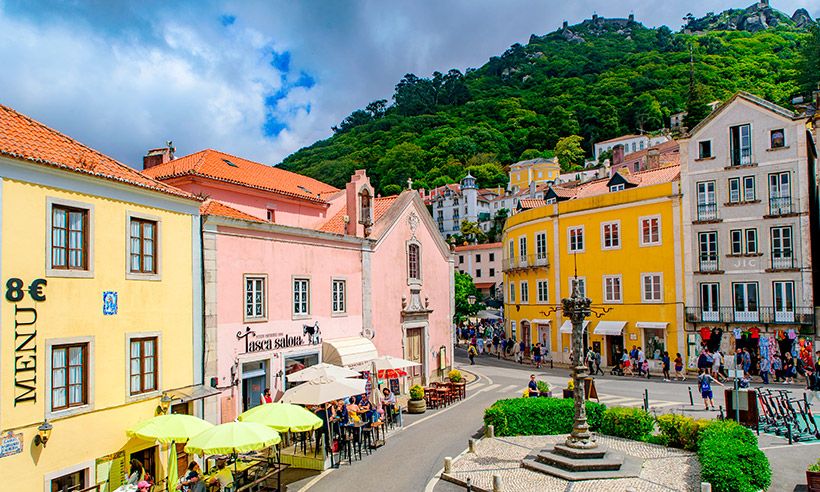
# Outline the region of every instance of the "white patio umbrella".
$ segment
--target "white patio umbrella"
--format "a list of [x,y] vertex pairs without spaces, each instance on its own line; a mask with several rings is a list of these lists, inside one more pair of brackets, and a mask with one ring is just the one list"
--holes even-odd
[[387,355],[383,355],[373,360],[374,365],[376,370],[399,369],[403,369],[416,366],[420,366],[421,364],[417,362]]
[[287,375],[288,381],[295,382],[303,382],[322,377],[332,377],[336,379],[350,378],[359,376],[358,372],[342,367],[326,363],[320,363]]

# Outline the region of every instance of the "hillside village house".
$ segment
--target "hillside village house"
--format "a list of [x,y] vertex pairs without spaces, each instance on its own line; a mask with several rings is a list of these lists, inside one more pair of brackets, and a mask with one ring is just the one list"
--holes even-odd
[[[199,240],[199,198],[155,180],[5,106],[0,106],[0,202],[3,296],[0,306],[0,396],[0,428],[4,437],[4,490],[27,491],[82,490],[108,480],[108,491],[122,484],[129,459],[138,458],[153,476],[163,476],[168,447],[126,436],[126,428],[154,416],[158,408],[170,404],[170,411],[202,415],[201,399],[211,394],[202,384],[201,267]],[[39,430],[46,422],[52,427],[46,443],[40,438]],[[179,467],[187,466],[185,452],[179,455]]]
[[520,212],[507,220],[502,240],[503,250],[504,300],[508,334],[528,344],[541,343],[556,361],[569,362],[571,324],[560,312],[547,316],[547,305],[557,305],[576,288],[596,305],[612,308],[603,318],[586,320],[583,345],[600,351],[604,364],[612,364],[616,354],[634,345],[643,347],[655,368],[664,349],[674,353],[683,350],[683,295],[681,203],[678,164],[665,167],[624,175],[616,173],[610,178],[599,179],[571,187],[552,185],[547,193],[547,205]]
[[546,159],[544,158],[537,158],[528,160],[520,161],[510,165],[509,176],[509,184],[512,191],[517,192],[528,189],[532,183],[539,185],[543,185],[550,184],[556,180],[560,174],[561,170],[557,158]]
[[644,135],[638,135],[630,134],[600,142],[596,142],[593,147],[593,160],[597,160],[603,152],[612,150],[619,145],[624,148],[624,154],[636,152],[659,144],[670,140],[667,136],[661,135],[654,136]]
[[738,93],[697,125],[688,137],[680,140],[683,193],[690,198],[683,210],[686,268],[686,313],[689,355],[693,357],[701,342],[728,351],[743,347],[768,353],[790,350],[800,334],[815,335],[815,304],[818,285],[811,252],[817,251],[818,217],[816,149],[805,118],[751,94]]
[[440,367],[452,364],[453,264],[448,246],[442,239],[419,194],[409,190],[393,197],[377,197],[364,171],[357,171],[343,190],[312,179],[211,149],[175,159],[169,149],[154,149],[145,157],[145,173],[182,189],[208,197],[202,208],[205,288],[205,379],[222,393],[218,401],[209,402],[206,415],[213,421],[231,422],[238,414],[260,403],[259,396],[266,387],[275,395],[288,389],[288,374],[323,361],[367,371],[374,356],[387,354],[418,361],[422,366],[411,370],[412,381],[424,382],[441,377]]
[[470,274],[475,285],[485,298],[501,298],[502,268],[502,243],[487,243],[461,246],[457,246],[454,251],[455,261],[455,268],[462,273]]
[[455,234],[460,234],[461,225],[464,220],[477,223],[484,233],[492,229],[494,213],[489,203],[499,195],[499,189],[479,189],[475,178],[469,174],[460,183],[444,185],[434,189],[424,196],[424,190],[420,191],[426,204],[430,207],[433,219],[439,232],[445,239]]

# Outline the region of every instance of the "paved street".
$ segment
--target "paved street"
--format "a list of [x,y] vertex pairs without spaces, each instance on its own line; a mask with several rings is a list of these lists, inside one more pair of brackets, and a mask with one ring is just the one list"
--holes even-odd
[[[551,384],[554,391],[560,391],[568,377],[568,370],[555,368],[535,371],[530,367],[520,366],[512,362],[484,356],[477,358],[477,364],[471,367],[460,350],[456,360],[458,365],[477,374],[480,379],[468,387],[468,398],[464,401],[441,410],[428,410],[424,415],[407,415],[404,429],[392,435],[385,446],[362,460],[318,476],[310,475],[289,485],[289,490],[313,491],[370,490],[387,489],[391,492],[433,491],[437,492],[464,490],[452,484],[441,482],[433,477],[441,470],[445,456],[454,457],[465,451],[469,437],[480,435],[484,409],[498,399],[520,396],[527,382],[529,373],[534,372]],[[713,418],[718,412],[702,411],[692,378],[685,383],[667,383],[657,378],[646,380],[605,376],[595,379],[601,402],[613,405],[638,407],[642,405],[644,391],[648,390],[651,409],[659,413],[682,412],[698,418]],[[805,446],[812,453],[801,453],[801,459],[794,459],[794,447],[779,447],[786,443],[782,439],[765,437],[761,440],[762,446],[770,447],[770,459],[783,460],[783,465],[773,463],[775,485],[770,490],[792,491],[797,482],[804,480],[801,470],[806,468],[803,462],[820,452],[819,445],[800,446],[801,451]],[[689,405],[688,387],[692,388],[695,407]],[[716,392],[716,405],[724,405],[722,393]]]

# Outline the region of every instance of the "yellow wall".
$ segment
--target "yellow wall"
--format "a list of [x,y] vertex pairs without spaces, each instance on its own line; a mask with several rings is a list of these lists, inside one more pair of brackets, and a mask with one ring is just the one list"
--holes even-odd
[[[37,338],[36,402],[23,402],[14,407],[14,304],[2,297],[0,372],[0,430],[24,433],[24,453],[0,459],[0,472],[9,490],[32,491],[45,490],[45,475],[87,462],[92,465],[96,458],[125,448],[126,452],[148,447],[151,443],[127,440],[125,429],[133,424],[153,416],[161,392],[156,392],[137,402],[129,400],[127,381],[127,334],[138,332],[159,332],[159,389],[166,390],[193,384],[193,304],[192,215],[167,211],[28,183],[5,179],[2,184],[2,278],[4,289],[8,278],[17,277],[28,283],[37,278],[47,279],[46,301],[36,303],[27,296],[17,304],[20,308],[35,306],[37,311]],[[53,433],[45,449],[33,445],[36,428],[46,416],[46,364],[50,355],[46,350],[47,340],[93,336],[88,412],[73,416],[52,418]],[[49,197],[76,201],[93,206],[93,278],[61,278],[46,276],[46,231],[47,201]],[[126,280],[126,211],[156,216],[160,219],[159,250],[161,281]],[[117,291],[119,298],[117,315],[103,316],[103,291]]]
[[[569,335],[557,333],[564,320],[560,313],[545,316],[546,307],[537,303],[536,281],[543,278],[549,281],[549,305],[560,304],[560,298],[571,296],[569,282],[577,260],[578,277],[585,277],[587,295],[595,305],[613,308],[602,320],[627,321],[624,333],[624,345],[629,349],[634,345],[644,345],[644,331],[636,326],[637,322],[668,322],[665,348],[674,360],[676,351],[683,353],[683,332],[682,303],[683,289],[682,266],[682,233],[680,217],[680,196],[677,191],[677,183],[666,183],[564,202],[523,212],[508,218],[503,236],[505,261],[509,254],[509,241],[514,239],[517,256],[519,236],[526,235],[529,255],[535,254],[535,233],[546,231],[549,266],[505,272],[505,312],[508,319],[516,322],[518,341],[522,338],[521,321],[531,322],[531,340],[537,340],[538,334],[534,320],[549,320],[552,355],[555,361],[567,361],[570,343]],[[639,217],[661,215],[661,246],[639,246]],[[643,303],[641,273],[663,273],[663,303]],[[620,220],[621,249],[602,250],[601,223]],[[603,275],[621,275],[623,303],[604,304]],[[568,253],[568,227],[584,225],[585,252],[575,255]],[[607,362],[607,345],[603,336],[592,335],[598,319],[593,316],[590,320],[590,343],[601,341],[602,354]],[[521,305],[520,284],[522,280],[528,281],[530,303]],[[516,303],[509,303],[509,284],[516,283]],[[558,252],[556,256],[556,222]],[[512,324],[507,320],[508,334]]]
[[[541,183],[548,181],[553,181],[557,179],[560,174],[560,167],[557,161],[550,161],[542,163],[533,164],[529,166],[515,166],[510,169],[510,182],[511,186],[516,186],[520,189],[527,188],[531,180]],[[542,172],[542,177],[538,177],[538,172]]]

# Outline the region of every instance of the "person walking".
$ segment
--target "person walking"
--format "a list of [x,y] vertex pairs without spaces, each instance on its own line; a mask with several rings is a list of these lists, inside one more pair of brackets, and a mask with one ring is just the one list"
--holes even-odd
[[675,365],[676,379],[679,379],[681,382],[686,380],[685,374],[683,372],[683,361],[682,357],[680,353],[676,353],[676,357],[674,361]]
[[530,374],[530,379],[528,383],[528,390],[529,396],[530,398],[534,398],[539,396],[539,392],[534,374]]
[[601,355],[599,351],[595,351],[594,353],[595,373],[593,374],[597,375],[599,372],[601,376],[605,374],[601,368]]
[[667,351],[664,351],[662,357],[663,377],[665,382],[669,382],[671,380],[670,371],[670,363],[671,363],[669,355]]
[[594,368],[594,364],[595,356],[593,351],[590,347],[587,352],[586,357],[586,363],[588,367],[589,371],[589,375],[594,375],[595,373]]
[[711,383],[713,382],[721,386],[724,385],[710,375],[707,369],[701,369],[698,379],[698,383],[701,394],[704,401],[705,408],[708,412],[710,405],[713,412],[715,408],[713,400],[713,393],[711,387]]
[[782,377],[782,360],[779,353],[775,353],[772,359],[772,369],[774,376],[774,382],[776,383],[781,381]]
[[541,346],[540,342],[535,345],[533,352],[533,363],[537,369],[541,368],[542,353],[541,355]]
[[478,354],[482,354],[484,352],[485,344],[484,340],[483,335],[479,335],[477,339],[477,350]]
[[468,348],[468,357],[470,361],[470,365],[475,365],[474,359],[475,357],[478,353],[477,349],[475,345],[471,344]]
[[494,334],[492,340],[492,344],[494,348],[494,352],[500,360],[500,351],[499,353],[500,340],[499,336],[496,334]]
[[793,382],[794,375],[796,372],[793,358],[790,352],[786,352],[784,355],[783,369],[783,373],[785,380],[785,384],[792,384]]
[[524,341],[523,340],[519,343],[518,348],[518,352],[517,357],[519,364],[523,364],[523,360],[525,353],[526,349],[526,345]]
[[744,378],[750,378],[751,359],[751,355],[748,350],[745,346],[742,350],[742,366],[744,373]]
[[761,358],[759,362],[760,373],[761,379],[762,377],[763,384],[768,385],[769,383],[769,375],[771,368],[771,363],[768,358]]
[[643,376],[643,371],[647,371],[646,372],[647,379],[649,377],[648,370],[648,362],[646,359],[645,354],[642,348],[638,348],[637,356],[638,362],[639,376]]
[[633,363],[628,354],[624,352],[621,359],[622,363],[622,368],[625,376],[635,376],[632,368]]
[[720,351],[716,351],[712,356],[713,358],[711,368],[711,373],[712,377],[718,380],[722,379],[721,378],[720,373],[720,367],[722,363],[722,356]]

